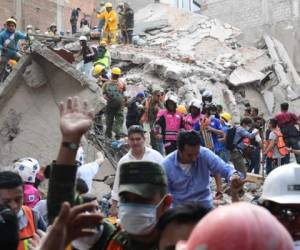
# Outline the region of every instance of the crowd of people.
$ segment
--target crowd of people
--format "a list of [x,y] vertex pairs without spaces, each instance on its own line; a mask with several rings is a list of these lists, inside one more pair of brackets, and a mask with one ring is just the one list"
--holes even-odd
[[[186,103],[174,93],[153,85],[148,91],[141,91],[129,98],[120,67],[112,67],[108,45],[116,42],[119,28],[125,43],[132,43],[133,21],[134,13],[127,3],[119,4],[117,14],[111,3],[105,3],[98,12],[99,26],[103,35],[97,46],[89,46],[87,36],[79,36],[84,73],[93,76],[101,88],[106,103],[105,108],[96,114],[89,107],[87,102],[76,97],[70,98],[59,105],[60,117],[59,124],[62,136],[57,159],[45,167],[40,165],[38,160],[27,156],[12,163],[12,171],[0,171],[0,249],[15,250],[100,249],[115,250],[159,250],[182,249],[190,250],[209,249],[252,249],[281,250],[300,249],[300,127],[300,118],[289,110],[289,103],[281,103],[281,111],[268,121],[260,114],[258,108],[247,104],[242,118],[239,123],[219,104],[215,103],[212,92],[208,89],[201,91],[201,98],[195,98]],[[92,194],[92,181],[104,163],[104,155],[99,152],[95,161],[87,163],[82,145],[85,134],[95,121],[95,137],[103,132],[107,142],[126,138],[129,150],[118,162],[113,188],[111,194],[110,208],[107,214],[101,212],[100,198]],[[17,31],[15,18],[9,18],[6,23],[6,29],[0,33],[1,67],[11,60],[18,60],[18,40],[30,38]],[[243,187],[250,172],[266,175],[262,196],[258,205],[241,202]],[[222,198],[224,185],[228,186],[233,204],[215,208],[214,201]],[[71,17],[72,33],[76,33],[80,7],[72,11]],[[55,24],[49,27],[49,35],[56,35],[57,30]],[[46,192],[42,192],[45,179],[49,180]],[[214,178],[215,190],[210,187]],[[292,152],[295,156],[295,163],[290,156]],[[81,25],[88,25],[85,18]],[[105,126],[101,120],[105,114]]]
[[[0,171],[0,244],[2,249],[37,249],[41,250],[52,249],[133,249],[185,249],[189,250],[208,249],[278,249],[283,250],[298,249],[300,236],[300,201],[299,184],[300,168],[297,162],[275,168],[266,178],[260,204],[254,205],[239,201],[241,189],[243,185],[242,173],[234,169],[211,150],[202,146],[199,132],[192,130],[180,131],[177,137],[177,149],[165,158],[156,150],[152,149],[146,145],[145,130],[139,125],[131,125],[128,130],[128,142],[131,149],[119,162],[112,194],[112,204],[110,216],[105,218],[99,210],[97,199],[90,191],[90,182],[103,162],[103,155],[100,155],[94,164],[97,168],[86,166],[83,152],[80,148],[82,137],[90,128],[95,115],[86,102],[74,97],[60,104],[60,128],[62,136],[57,159],[45,168],[40,167],[38,161],[32,158],[23,158],[16,161],[12,171]],[[210,175],[216,174],[225,178],[230,186],[233,204],[214,209],[212,203],[212,192],[209,187]],[[46,200],[42,200],[38,188],[44,178],[49,178],[49,183]]]

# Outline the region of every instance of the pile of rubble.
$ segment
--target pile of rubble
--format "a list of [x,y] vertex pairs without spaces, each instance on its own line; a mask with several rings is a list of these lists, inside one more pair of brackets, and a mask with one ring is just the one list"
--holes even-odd
[[[132,96],[142,90],[150,90],[155,85],[160,85],[163,89],[177,92],[182,103],[188,103],[193,98],[201,98],[201,90],[210,89],[214,94],[214,100],[232,114],[235,122],[239,122],[245,103],[253,103],[267,117],[277,112],[280,102],[289,100],[293,111],[299,102],[300,90],[300,79],[283,46],[276,39],[265,36],[258,47],[242,47],[239,43],[240,30],[218,20],[180,10],[164,4],[150,4],[135,14],[135,46],[110,46],[110,50],[114,65],[120,66],[125,73],[124,78],[128,86],[128,93]],[[0,87],[0,138],[1,142],[0,157],[2,167],[10,164],[14,159],[25,156],[31,156],[39,159],[42,164],[47,164],[56,157],[60,135],[57,124],[58,118],[58,103],[69,96],[78,95],[87,99],[99,110],[103,107],[100,90],[96,83],[75,69],[78,59],[64,49],[74,52],[80,50],[80,43],[71,39],[62,39],[49,46],[48,38],[42,37],[36,39],[32,48],[32,53],[22,58],[15,69]],[[84,146],[88,154],[87,159],[94,159],[96,150],[102,149],[111,161],[116,164],[108,144],[100,144],[92,140],[87,140]],[[115,171],[108,160],[95,179],[102,180],[105,176],[113,175]],[[109,192],[109,188],[100,181],[94,183],[96,192]],[[256,195],[246,191],[244,198],[250,202]],[[229,196],[224,195],[224,203],[229,202]],[[259,193],[260,188],[249,185]]]
[[143,40],[142,45],[134,47],[118,47],[111,50],[112,58],[123,67],[131,69],[127,72],[126,79],[132,83],[141,84],[147,88],[155,83],[178,92],[183,102],[187,103],[193,96],[200,97],[200,90],[207,88],[212,89],[216,102],[224,105],[225,109],[231,112],[238,122],[245,103],[255,99],[255,104],[267,117],[277,111],[281,102],[288,101],[297,103],[300,92],[299,85],[299,77],[285,50],[278,40],[265,36],[259,48],[249,47],[243,47],[237,42],[242,31],[227,24],[222,23],[218,20],[180,10],[164,4],[150,4],[136,14],[136,32],[140,35],[136,42]]

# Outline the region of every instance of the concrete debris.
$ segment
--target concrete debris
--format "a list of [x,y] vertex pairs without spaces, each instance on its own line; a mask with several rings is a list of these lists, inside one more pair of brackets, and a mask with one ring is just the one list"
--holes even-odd
[[236,87],[239,86],[250,83],[259,82],[263,80],[266,76],[266,75],[258,71],[251,70],[244,67],[239,67],[239,68],[233,71],[228,78],[229,83]]
[[37,63],[33,60],[31,64],[30,65],[26,67],[24,74],[23,72],[23,77],[27,85],[32,88],[38,88],[47,83],[48,80],[47,79],[44,73],[44,71],[42,67]]
[[[103,106],[100,101],[101,93],[96,84],[89,80],[79,72],[73,66],[51,50],[45,46],[35,41],[32,53],[23,57],[17,64],[17,69],[12,72],[0,88],[0,99],[1,103],[0,116],[1,145],[0,152],[0,162],[1,166],[8,166],[17,158],[29,156],[39,159],[41,165],[47,164],[55,158],[58,151],[60,137],[60,133],[57,122],[59,118],[58,109],[58,105],[61,100],[66,100],[67,97],[76,95],[88,100],[96,110],[100,110]],[[33,81],[28,77],[26,84],[23,76],[28,66],[36,64],[43,65],[43,70],[38,73],[43,72],[44,76],[42,81],[46,81],[42,86],[36,85],[38,77]],[[31,74],[33,78],[37,76],[34,69]]]
[[[201,90],[208,89],[213,93],[214,102],[223,105],[224,110],[232,113],[233,123],[239,123],[246,102],[253,103],[267,117],[278,111],[280,103],[287,100],[291,103],[300,103],[300,79],[286,51],[280,42],[269,36],[263,37],[267,48],[243,47],[239,44],[240,30],[219,20],[177,9],[168,5],[156,3],[149,5],[135,13],[135,35],[133,39],[134,46],[109,46],[113,66],[120,66],[124,73],[123,77],[127,85],[127,94],[131,97],[136,95],[138,91],[150,91],[155,85],[159,86],[165,91],[172,91],[177,93],[182,103],[187,105],[193,98],[201,99]],[[49,37],[36,37],[31,54],[21,58],[16,67],[0,87],[0,139],[3,145],[0,149],[0,165],[9,165],[15,158],[29,156],[39,159],[42,165],[48,163],[56,156],[60,134],[57,124],[58,118],[58,103],[69,96],[77,95],[88,100],[98,112],[104,105],[101,91],[94,79],[90,79],[76,69],[79,59],[75,60],[70,52],[79,52],[81,48],[78,38],[49,39]],[[121,148],[115,155],[109,141],[95,141],[95,130],[87,134],[89,151],[103,150],[112,165],[106,163],[107,169],[105,176],[112,176],[115,172],[113,167],[126,150]],[[260,177],[254,176],[251,183],[244,188],[251,193],[245,193],[243,200],[254,201],[261,191]],[[93,188],[98,195],[101,190],[105,193],[109,192],[113,177],[108,178],[106,184],[102,182],[103,176],[98,176]],[[230,196],[225,195],[221,203],[228,204]],[[43,44],[37,41],[43,39]]]

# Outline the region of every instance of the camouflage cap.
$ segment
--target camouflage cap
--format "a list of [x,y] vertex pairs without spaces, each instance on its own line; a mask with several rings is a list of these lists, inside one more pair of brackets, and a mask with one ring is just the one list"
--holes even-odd
[[152,198],[154,194],[158,192],[162,194],[167,194],[167,180],[166,175],[162,166],[158,164],[153,162],[141,161],[135,161],[133,162],[124,163],[120,167],[120,178],[119,195],[125,192],[129,192],[143,197],[147,199]]

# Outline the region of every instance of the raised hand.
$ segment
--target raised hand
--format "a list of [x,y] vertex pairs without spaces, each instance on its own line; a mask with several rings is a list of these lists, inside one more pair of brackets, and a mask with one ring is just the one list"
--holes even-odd
[[91,125],[94,114],[93,110],[88,108],[88,105],[86,101],[82,103],[80,102],[79,97],[72,97],[74,98],[69,97],[66,103],[61,102],[59,107],[60,113],[60,126],[61,132],[63,136],[64,141],[73,142],[79,142],[82,135],[87,132]]

